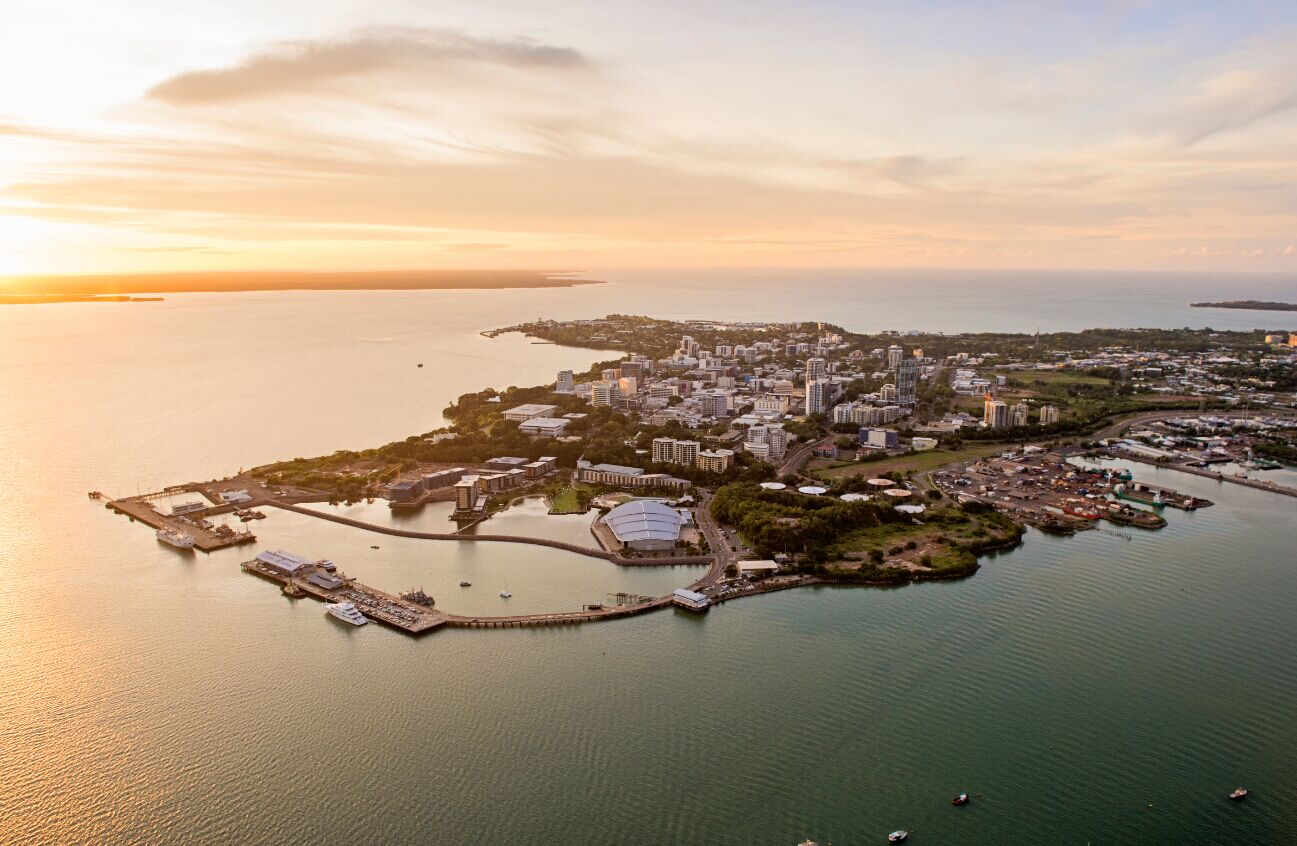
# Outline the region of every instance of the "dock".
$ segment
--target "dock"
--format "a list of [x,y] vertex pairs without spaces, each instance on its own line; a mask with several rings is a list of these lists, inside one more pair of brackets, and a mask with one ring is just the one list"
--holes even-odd
[[257,537],[250,531],[238,532],[220,525],[214,529],[206,529],[197,522],[207,516],[212,516],[233,512],[237,507],[230,504],[214,505],[179,516],[162,514],[147,499],[147,495],[109,501],[104,505],[107,509],[126,516],[133,522],[140,522],[154,529],[168,528],[187,535],[194,539],[194,548],[204,552],[210,552],[228,547],[255,542]]
[[339,574],[335,577],[342,583],[336,588],[327,588],[310,581],[309,577],[318,572],[324,572],[322,568],[310,571],[287,575],[254,559],[240,564],[243,570],[282,586],[292,585],[310,597],[327,602],[351,602],[368,618],[410,634],[421,634],[444,625],[449,621],[444,613],[402,599]]

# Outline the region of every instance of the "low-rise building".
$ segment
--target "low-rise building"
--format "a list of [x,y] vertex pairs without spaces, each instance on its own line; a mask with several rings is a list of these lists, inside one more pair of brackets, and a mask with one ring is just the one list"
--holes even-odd
[[521,423],[519,428],[522,433],[534,437],[549,437],[554,438],[564,435],[566,428],[570,425],[571,421],[565,418],[535,417]]
[[535,418],[551,417],[557,406],[532,403],[529,403],[502,411],[502,415],[505,419],[518,422],[523,422]]

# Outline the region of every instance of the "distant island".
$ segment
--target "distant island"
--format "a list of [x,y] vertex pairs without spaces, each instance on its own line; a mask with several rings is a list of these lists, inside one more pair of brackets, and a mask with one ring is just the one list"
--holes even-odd
[[1271,301],[1243,300],[1235,301],[1209,302],[1191,303],[1191,307],[1200,308],[1217,308],[1274,311],[1297,311],[1297,303],[1287,303]]
[[0,290],[9,296],[0,298],[12,302],[23,296],[33,302],[50,302],[50,297],[85,298],[105,295],[292,290],[421,290],[551,288],[603,283],[599,280],[582,279],[565,272],[547,272],[528,270],[400,270],[396,271],[294,272],[217,272],[101,275],[21,276],[0,279]]

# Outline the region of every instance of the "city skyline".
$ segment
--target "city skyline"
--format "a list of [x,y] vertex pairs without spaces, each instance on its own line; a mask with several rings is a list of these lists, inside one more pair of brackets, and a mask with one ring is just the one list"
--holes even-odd
[[790,5],[568,4],[541,11],[521,3],[338,3],[323,11],[303,3],[196,3],[181,12],[137,1],[113,5],[22,0],[6,10],[7,46],[0,68],[13,83],[0,92],[0,275],[302,269],[712,267],[1001,267],[1284,272],[1297,262],[1292,132],[1297,126],[1296,10],[1274,1],[1238,4],[1110,2],[1080,12],[1063,4],[927,3],[900,11],[875,3]]

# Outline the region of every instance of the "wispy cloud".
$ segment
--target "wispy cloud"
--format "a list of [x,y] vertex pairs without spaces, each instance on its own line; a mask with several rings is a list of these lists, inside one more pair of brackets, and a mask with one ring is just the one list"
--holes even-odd
[[392,71],[419,74],[429,83],[437,83],[438,77],[465,65],[487,65],[530,71],[570,71],[589,67],[588,59],[578,50],[520,39],[498,40],[476,38],[452,31],[415,28],[390,27],[379,29],[367,29],[336,40],[296,41],[279,44],[255,54],[230,67],[188,71],[163,80],[148,92],[148,97],[171,104],[185,106],[253,99],[289,93],[308,93],[334,81]]

